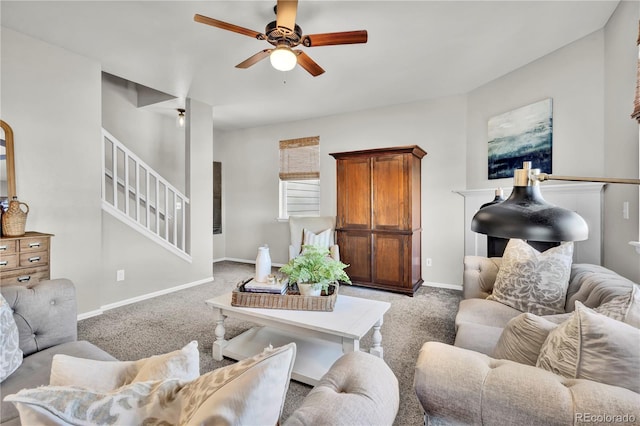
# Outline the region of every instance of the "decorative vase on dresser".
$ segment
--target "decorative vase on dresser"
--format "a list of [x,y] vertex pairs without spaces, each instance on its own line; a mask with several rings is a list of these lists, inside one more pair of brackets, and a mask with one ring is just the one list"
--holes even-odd
[[46,279],[50,279],[50,239],[54,235],[36,232],[27,232],[23,235],[18,237],[0,237],[0,286],[15,285],[20,285],[29,286]]
[[341,260],[350,266],[345,270],[354,284],[412,295],[423,282],[421,274],[421,160],[427,153],[416,145],[408,146],[336,153],[329,154],[337,160],[337,212],[336,225],[337,243],[340,248]]

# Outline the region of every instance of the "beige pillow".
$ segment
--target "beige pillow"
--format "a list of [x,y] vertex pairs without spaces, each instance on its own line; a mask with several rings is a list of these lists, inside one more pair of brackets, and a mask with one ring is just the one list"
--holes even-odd
[[317,234],[305,228],[303,230],[303,245],[311,245],[323,248],[329,249],[333,244],[333,233],[331,228],[325,230]]
[[50,379],[50,386],[76,386],[99,392],[108,392],[135,382],[170,379],[193,380],[199,376],[199,354],[197,341],[192,341],[181,349],[166,354],[154,356],[136,361],[101,361],[79,358],[61,354],[56,354],[53,358]]
[[556,328],[556,324],[536,315],[528,313],[523,313],[510,320],[503,331],[494,350],[493,358],[500,359],[505,359],[524,364],[535,366],[542,346],[550,332]]
[[566,294],[570,276],[573,251],[573,242],[567,242],[540,253],[521,239],[511,239],[507,244],[502,259],[502,263],[496,277],[492,294],[486,299],[496,301],[524,312],[529,312],[538,315],[546,315],[563,313],[566,300]]
[[600,313],[609,317],[626,323],[640,329],[640,290],[638,290],[639,286],[635,283],[630,294],[618,296],[603,304],[595,308],[594,311]]
[[6,396],[4,400],[12,402],[17,406],[22,424],[66,425],[70,424],[103,425],[275,425],[279,422],[295,358],[296,346],[292,343],[276,349],[266,349],[263,353],[203,375],[192,381],[173,379],[132,383],[110,392],[98,392],[76,387],[43,386],[33,389],[25,389],[15,394]]
[[640,330],[632,326],[595,312],[576,301],[576,308],[570,319],[551,331],[541,349],[536,366],[562,376],[570,378],[587,379],[602,383],[623,387],[638,393],[640,389]]

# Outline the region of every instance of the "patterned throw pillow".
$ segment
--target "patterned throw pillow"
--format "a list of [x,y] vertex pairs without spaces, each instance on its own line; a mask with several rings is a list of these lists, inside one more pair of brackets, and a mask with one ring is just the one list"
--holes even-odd
[[25,389],[4,399],[16,404],[22,424],[150,425],[259,424],[276,425],[279,421],[288,387],[296,351],[296,344],[292,343],[275,349],[267,349],[262,353],[203,375],[191,382],[173,379],[132,383],[111,392],[101,393],[75,387],[45,386],[33,389]]
[[547,315],[563,313],[566,300],[566,294],[570,276],[573,251],[573,242],[567,242],[540,253],[521,239],[511,239],[507,245],[502,258],[502,263],[496,277],[492,294],[487,299],[499,302],[523,312],[528,312],[538,315]]
[[536,366],[559,375],[570,378],[587,379],[598,382],[626,388],[636,393],[640,392],[640,346],[640,330],[627,324],[597,313],[576,301],[576,308],[570,319],[551,331],[541,349]]
[[508,322],[499,339],[494,350],[493,358],[510,360],[523,364],[535,366],[542,346],[550,332],[555,329],[558,325],[554,323],[536,315],[528,313],[523,313],[512,319]]
[[17,326],[13,317],[13,313],[7,301],[0,294],[0,383],[14,372],[21,365],[23,358],[23,353],[19,346],[19,334]]
[[312,245],[328,249],[333,243],[332,229],[328,229],[321,232],[317,234],[305,228],[303,231],[303,245]]
[[[53,358],[50,379],[50,386],[75,386],[99,392],[108,392],[125,385],[137,382],[170,379],[193,380],[200,376],[198,342],[192,341],[181,349],[166,354],[154,356],[136,361],[102,361],[79,358],[61,354],[56,354]],[[92,374],[87,374],[88,370]]]
[[631,292],[627,295],[623,295],[616,297],[594,309],[594,311],[600,313],[609,317],[626,323],[640,329],[640,292],[638,284],[634,284]]

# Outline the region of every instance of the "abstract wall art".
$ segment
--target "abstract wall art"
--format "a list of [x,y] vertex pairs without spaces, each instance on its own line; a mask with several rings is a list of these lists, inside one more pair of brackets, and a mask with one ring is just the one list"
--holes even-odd
[[548,98],[543,100],[490,118],[488,122],[488,179],[496,179],[513,177],[515,168],[522,168],[523,161],[532,161],[532,168],[538,168],[544,173],[552,173],[552,136],[553,132],[552,105],[552,99]]

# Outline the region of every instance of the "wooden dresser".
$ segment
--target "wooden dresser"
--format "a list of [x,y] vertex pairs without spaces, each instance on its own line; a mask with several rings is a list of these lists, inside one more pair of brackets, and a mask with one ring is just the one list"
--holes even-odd
[[400,147],[329,154],[337,160],[337,212],[336,225],[337,243],[340,249],[341,261],[350,265],[345,271],[355,284],[412,295],[422,283],[421,268],[421,160],[427,153],[419,147],[415,145]]
[[26,232],[25,235],[18,237],[0,237],[0,286],[15,285],[23,285],[28,286],[43,280],[50,278],[50,241],[53,234],[48,234],[36,232]]

